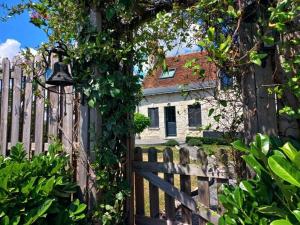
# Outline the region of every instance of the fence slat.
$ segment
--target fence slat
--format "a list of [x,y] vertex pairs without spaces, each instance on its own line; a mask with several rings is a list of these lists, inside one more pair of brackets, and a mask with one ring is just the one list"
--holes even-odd
[[6,156],[7,146],[7,135],[8,115],[8,107],[9,89],[9,85],[10,67],[10,63],[8,59],[6,58],[4,58],[2,62],[3,75],[2,84],[2,90],[1,109],[1,122],[0,127],[1,131],[0,133],[1,137],[0,142],[1,140],[1,149],[2,155]]
[[[165,193],[165,208],[166,216],[168,220],[174,220],[175,218],[175,203],[174,198]],[[173,151],[170,149],[172,148],[167,148],[164,150],[163,157],[164,162],[173,162]],[[166,174],[165,172],[164,176],[164,180],[168,182],[173,185],[174,185],[174,175],[172,174]]]
[[35,133],[35,153],[36,155],[43,152],[43,134],[44,112],[44,89],[39,84],[38,89],[38,95],[35,96],[36,101],[35,108]]
[[[135,190],[136,208],[136,215],[145,215],[144,196],[144,179],[136,173],[135,174]],[[135,161],[141,161],[143,160],[143,156],[142,149],[140,148],[136,148],[135,151],[135,155],[134,157]]]
[[80,104],[80,108],[79,127],[79,145],[80,145],[78,149],[79,152],[77,162],[77,178],[78,182],[81,192],[81,199],[85,200],[87,201],[88,176],[89,169],[88,160],[89,139],[88,135],[89,129],[88,123],[89,119],[89,113],[88,106],[84,104]]
[[[150,216],[153,218],[158,218],[159,216],[159,194],[158,189],[157,187],[150,183],[149,184],[149,188],[150,206]],[[156,162],[157,160],[157,150],[154,148],[149,148],[148,156],[149,162]],[[157,173],[153,173],[156,174],[157,176]]]
[[51,142],[53,137],[57,137],[58,133],[58,124],[59,116],[58,118],[59,112],[59,94],[55,92],[57,92],[59,91],[57,86],[50,86],[49,88],[48,86],[49,92],[49,102],[50,104],[49,109],[48,132],[48,140],[49,144]]
[[63,120],[62,124],[63,124],[62,130],[63,128],[62,135],[62,142],[64,147],[66,151],[70,156],[71,162],[72,160],[72,153],[73,133],[73,95],[71,94],[73,90],[73,87],[71,86],[66,86],[68,87],[64,87],[64,91],[63,100],[64,101],[63,108]]
[[[185,194],[190,195],[191,193],[191,180],[190,176],[186,175],[180,175],[180,185],[181,191],[187,193]],[[183,205],[182,212],[182,219],[184,223],[192,224],[192,214],[191,210],[184,206]],[[190,161],[189,156],[189,152],[187,149],[183,148],[182,147],[179,151],[180,155],[180,163],[183,165],[185,165],[189,163]]]
[[12,113],[12,117],[11,136],[11,145],[14,146],[19,140],[19,131],[20,121],[21,101],[21,83],[22,69],[20,63],[20,59],[16,57],[14,69],[13,89],[13,96]]
[[32,116],[31,118],[32,112],[32,99],[33,95],[32,90],[32,73],[28,74],[26,74],[25,87],[24,109],[23,120],[23,132],[22,141],[24,144],[25,150],[26,148],[27,157],[30,157],[31,143],[31,126]]

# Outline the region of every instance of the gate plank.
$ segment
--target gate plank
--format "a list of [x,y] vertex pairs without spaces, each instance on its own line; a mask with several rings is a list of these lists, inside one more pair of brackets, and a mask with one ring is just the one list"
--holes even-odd
[[21,83],[22,69],[20,63],[20,59],[16,57],[15,62],[14,71],[13,90],[13,97],[12,112],[12,116],[11,135],[11,145],[14,146],[19,140],[19,133],[20,121],[21,101]]
[[26,74],[25,89],[24,109],[23,122],[23,133],[22,140],[24,144],[25,150],[26,148],[27,157],[30,158],[31,148],[31,126],[32,102],[32,96],[33,98],[32,91],[32,73],[28,74]]
[[[165,193],[165,208],[166,216],[168,220],[174,220],[175,218],[175,203],[174,198]],[[173,162],[173,151],[171,150],[172,149],[168,147],[164,150],[163,157],[164,162]],[[164,180],[168,182],[173,185],[174,185],[174,175],[165,173],[164,176]]]
[[192,211],[196,213],[208,221],[216,225],[218,224],[218,222],[220,215],[210,209],[206,207],[200,203],[197,206],[197,204],[193,198],[186,194],[186,193],[182,192],[175,187],[158,176],[150,172],[137,171],[138,174],[142,176],[150,182],[155,186],[159,188],[165,192],[169,195],[177,200]]
[[[191,194],[191,180],[190,176],[186,175],[180,175],[180,185],[181,191],[186,193],[186,194],[190,196]],[[183,207],[182,210],[182,219],[184,223],[192,224],[192,214],[191,210],[186,207]],[[180,163],[183,165],[185,165],[189,163],[190,161],[189,156],[189,152],[187,149],[183,148],[182,147],[179,151],[180,155]]]
[[135,218],[136,225],[172,225],[184,225],[184,224],[177,221],[164,220],[156,218],[152,218],[144,216],[136,215]]
[[1,145],[1,152],[3,156],[6,156],[7,150],[7,135],[8,115],[8,107],[9,89],[9,85],[10,67],[10,63],[8,59],[4,58],[2,62],[3,75],[2,82],[2,90],[1,109],[1,119],[0,130],[1,130],[0,134],[1,138],[0,137]]
[[[158,188],[154,185],[149,182],[149,188],[150,206],[150,216],[153,218],[158,218],[159,216],[159,195]],[[157,160],[157,150],[154,148],[149,148],[148,157],[149,161],[152,162],[156,162]],[[153,173],[156,174],[157,176],[157,173]]]
[[[136,208],[136,215],[145,215],[144,196],[144,181],[143,177],[142,177],[136,173],[135,174],[135,190]],[[141,161],[143,160],[143,156],[142,149],[138,147],[136,148],[135,149],[135,155],[134,157],[135,161]]]
[[[229,180],[228,179],[224,179],[218,178],[217,180],[216,178],[217,184],[217,191],[218,195],[220,194],[221,190],[222,183],[223,184],[229,183],[228,182]],[[220,214],[224,212],[224,208],[218,198],[218,210]]]

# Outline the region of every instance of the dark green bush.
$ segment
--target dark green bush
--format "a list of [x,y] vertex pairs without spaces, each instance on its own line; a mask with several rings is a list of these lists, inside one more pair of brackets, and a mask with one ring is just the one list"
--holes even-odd
[[28,160],[22,144],[18,144],[11,148],[10,157],[5,158],[0,155],[0,218],[1,224],[8,225],[28,225],[33,224],[54,225],[72,225],[79,224],[85,217],[85,211],[86,205],[79,202],[79,200],[71,201],[71,194],[75,193],[77,186],[72,180],[72,174],[68,163],[70,159],[61,151],[62,147],[56,143],[49,146],[49,150],[47,154],[42,154],[34,156],[32,160]]
[[219,198],[226,210],[219,221],[219,225],[257,224],[264,225],[300,225],[300,160],[300,151],[290,143],[281,144],[279,139],[275,140],[273,137],[270,141],[268,136],[258,134],[254,142],[250,143],[250,147],[244,145],[240,140],[233,143],[234,148],[245,153],[243,159],[252,170],[257,174],[251,179],[241,181],[238,186],[226,186]]
[[190,139],[196,139],[200,140],[203,144],[212,145],[210,144],[225,145],[229,145],[230,143],[226,140],[222,138],[205,137],[197,137],[187,136],[186,139],[186,143],[188,143]]
[[201,140],[197,138],[190,138],[187,143],[189,146],[202,146],[203,144]]
[[151,122],[149,117],[147,117],[140,113],[135,113],[134,116],[134,127],[135,133],[139,134],[140,133],[149,126],[150,126]]
[[175,139],[171,139],[164,143],[165,146],[173,147],[177,145],[179,145],[178,141],[174,140]]

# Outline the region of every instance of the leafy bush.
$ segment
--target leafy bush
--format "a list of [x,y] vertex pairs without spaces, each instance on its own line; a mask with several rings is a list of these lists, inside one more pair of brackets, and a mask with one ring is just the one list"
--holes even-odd
[[140,113],[135,113],[134,116],[134,127],[135,133],[140,133],[149,126],[150,126],[151,122],[149,117],[147,117]]
[[250,143],[250,147],[245,146],[241,141],[234,142],[233,145],[236,149],[245,153],[243,158],[247,165],[253,169],[256,174],[253,179],[241,181],[238,187],[227,186],[223,189],[223,194],[219,196],[221,201],[226,210],[225,214],[219,220],[220,225],[244,224],[277,225],[291,225],[300,224],[300,151],[295,148],[292,144],[288,142],[283,145],[276,139],[271,139],[267,136],[258,134],[254,142]]
[[210,144],[225,145],[229,145],[230,143],[226,140],[222,138],[205,137],[197,137],[187,136],[186,139],[186,143],[188,143],[190,139],[196,139],[200,140],[203,144],[212,145]]
[[187,143],[189,146],[202,146],[203,144],[201,140],[196,138],[190,138]]
[[68,158],[65,154],[61,152],[62,146],[56,143],[49,146],[49,151],[47,155],[41,154],[32,158],[32,160],[28,160],[22,144],[18,143],[17,145],[11,148],[10,157],[5,158],[0,155],[0,221],[5,225],[19,225],[41,224],[46,225],[77,224],[84,219],[85,215],[84,213],[86,205],[79,202],[79,200],[71,201],[71,194],[76,192],[76,185],[72,180],[72,175],[68,167]]
[[173,147],[177,145],[179,145],[178,141],[174,140],[175,139],[171,139],[164,143],[165,146]]

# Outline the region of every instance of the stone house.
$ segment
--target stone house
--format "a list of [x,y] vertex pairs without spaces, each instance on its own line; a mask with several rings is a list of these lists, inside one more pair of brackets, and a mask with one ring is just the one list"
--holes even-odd
[[[218,82],[218,70],[214,64],[206,61],[205,52],[198,52],[166,58],[168,71],[165,71],[161,68],[156,69],[150,74],[146,76],[143,82],[143,99],[137,108],[138,112],[150,117],[151,121],[150,127],[144,130],[139,136],[140,142],[149,142],[162,143],[169,139],[175,139],[181,142],[185,140],[186,136],[200,136],[204,134],[199,128],[207,125],[213,122],[208,113],[214,98],[215,91],[220,82]],[[199,70],[190,68],[188,64],[193,65],[200,65]],[[202,69],[206,71],[203,79],[198,75]],[[231,85],[232,79],[228,78],[223,85]]]

